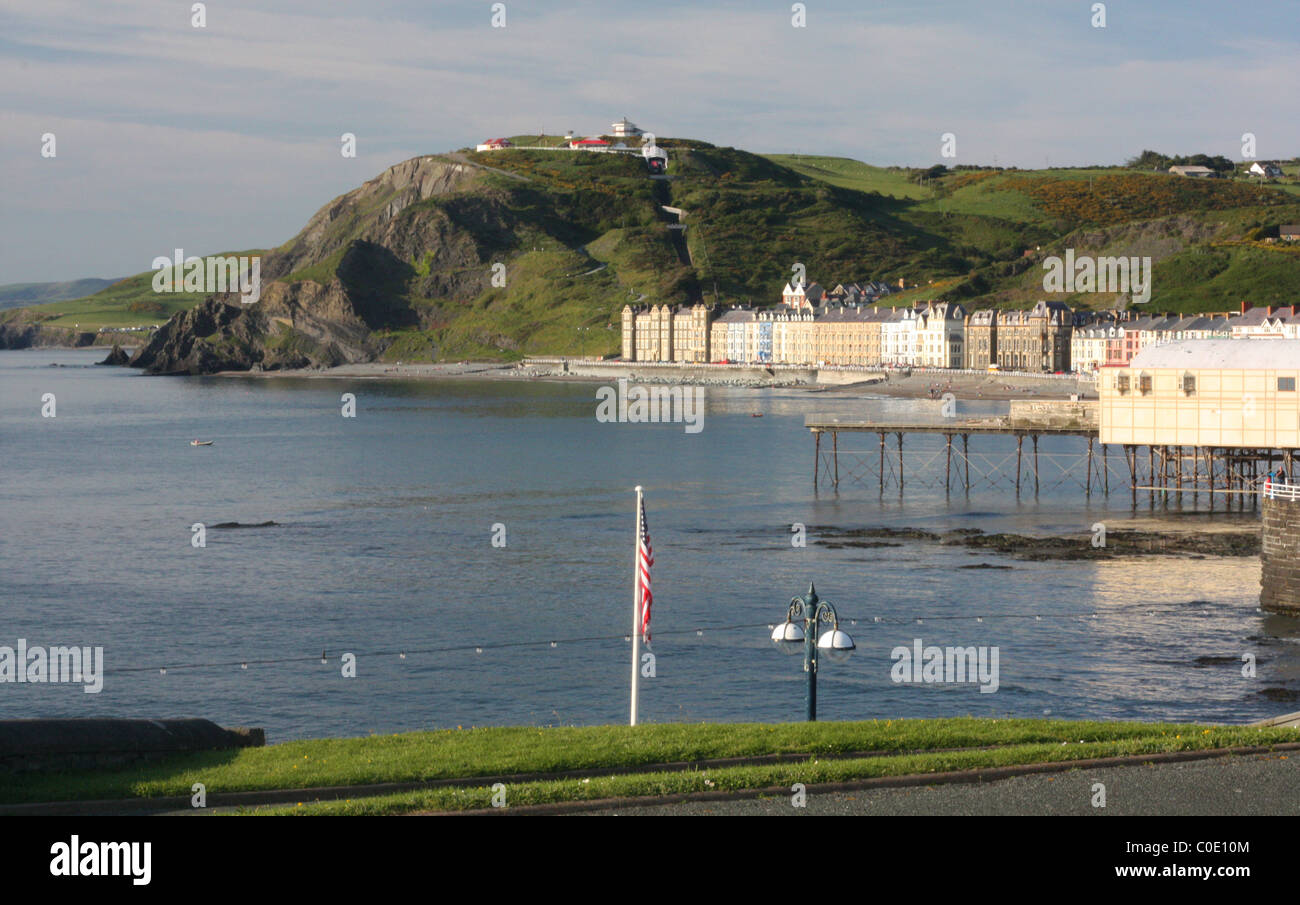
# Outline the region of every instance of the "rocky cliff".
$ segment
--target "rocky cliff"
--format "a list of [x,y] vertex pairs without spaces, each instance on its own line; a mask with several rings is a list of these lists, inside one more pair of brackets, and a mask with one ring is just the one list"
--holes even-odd
[[[128,363],[153,374],[196,374],[235,370],[319,367],[373,360],[386,344],[375,331],[422,327],[438,321],[438,306],[412,303],[423,297],[482,291],[489,270],[470,232],[454,224],[450,215],[438,206],[402,215],[419,202],[460,192],[475,181],[475,169],[469,165],[431,156],[405,161],[321,208],[294,239],[262,258],[260,299],[245,305],[236,293],[211,296],[197,307],[172,317]],[[480,219],[493,228],[490,203]],[[420,261],[425,274],[418,274],[410,261]]]
[[31,348],[62,347],[81,347],[93,345],[96,341],[96,334],[91,332],[83,332],[68,328],[52,327],[47,325],[15,322],[16,323],[0,323],[0,350],[11,350]]

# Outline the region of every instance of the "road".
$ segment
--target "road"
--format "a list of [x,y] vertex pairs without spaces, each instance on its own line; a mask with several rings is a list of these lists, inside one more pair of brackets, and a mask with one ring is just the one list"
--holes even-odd
[[[1108,768],[1022,776],[981,784],[962,784],[807,794],[805,807],[793,807],[791,797],[700,802],[643,807],[620,807],[585,813],[612,815],[836,816],[982,816],[1005,815],[1038,816],[1062,815],[1281,816],[1300,816],[1300,757],[1275,754],[1218,758],[1210,760]],[[1105,807],[1094,807],[1095,783],[1105,785]]]

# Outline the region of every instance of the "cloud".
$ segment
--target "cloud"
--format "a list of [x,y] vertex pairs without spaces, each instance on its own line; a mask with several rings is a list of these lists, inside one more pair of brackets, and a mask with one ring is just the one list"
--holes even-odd
[[[1108,29],[1091,29],[1075,3],[919,4],[882,10],[823,0],[811,5],[807,29],[791,28],[788,7],[727,3],[507,3],[507,28],[490,27],[490,4],[281,2],[271,12],[228,0],[207,3],[208,27],[191,28],[188,5],[133,1],[96,6],[52,0],[41,4],[0,3],[0,166],[6,174],[6,215],[0,225],[0,281],[66,278],[68,246],[86,273],[121,273],[153,255],[164,234],[199,235],[204,251],[283,242],[323,203],[405,157],[468,145],[488,136],[569,129],[594,134],[623,114],[661,135],[683,135],[750,149],[854,156],[878,164],[936,163],[942,133],[958,136],[958,162],[1031,166],[1119,162],[1147,146],[1173,152],[1237,153],[1243,130],[1258,134],[1261,156],[1291,156],[1300,142],[1295,95],[1286,90],[1297,47],[1259,26],[1222,22],[1210,33],[1194,20],[1113,8]],[[359,158],[346,161],[337,154],[341,132],[357,134]],[[39,135],[58,133],[59,159],[39,158]],[[43,250],[56,239],[66,251],[62,260]]]

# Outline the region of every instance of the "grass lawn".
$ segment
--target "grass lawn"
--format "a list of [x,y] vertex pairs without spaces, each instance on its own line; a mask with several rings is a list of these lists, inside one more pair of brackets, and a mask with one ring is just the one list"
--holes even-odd
[[[1294,730],[1173,724],[956,718],[948,719],[772,724],[666,724],[564,728],[515,727],[433,731],[363,738],[298,741],[264,747],[187,755],[121,769],[0,777],[0,803],[189,796],[193,782],[203,782],[210,793],[464,779],[448,786],[349,801],[294,804],[291,812],[388,813],[425,809],[463,809],[489,806],[491,788],[473,777],[627,768],[634,771],[620,775],[510,782],[508,802],[515,804],[718,789],[760,788],[797,781],[807,783],[1105,756],[1278,743],[1300,739]],[[699,766],[701,760],[768,754],[808,755],[797,762],[751,766]],[[674,762],[692,762],[692,769],[672,771],[654,768]],[[826,755],[860,755],[829,760]]]

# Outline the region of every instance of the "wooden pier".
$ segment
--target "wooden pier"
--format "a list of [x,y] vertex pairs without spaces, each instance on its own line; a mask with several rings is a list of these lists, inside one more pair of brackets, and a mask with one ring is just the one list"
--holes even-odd
[[[1101,444],[1094,403],[1013,402],[1009,416],[900,421],[865,420],[828,415],[809,415],[804,422],[815,439],[813,481],[815,490],[825,482],[839,489],[842,462],[847,480],[863,486],[875,486],[880,492],[897,487],[900,497],[908,484],[968,492],[980,484],[1013,490],[1017,494],[1075,485],[1088,497],[1126,488],[1136,504],[1139,491],[1165,497],[1208,493],[1212,509],[1215,495],[1224,496],[1228,507],[1254,505],[1266,475],[1280,466],[1296,481],[1293,463],[1300,451],[1178,446]],[[875,434],[879,443],[841,449],[840,433],[856,439]],[[908,436],[941,436],[941,444],[911,444]],[[971,450],[972,436],[983,448]],[[1050,440],[1051,450],[1041,447]]]

